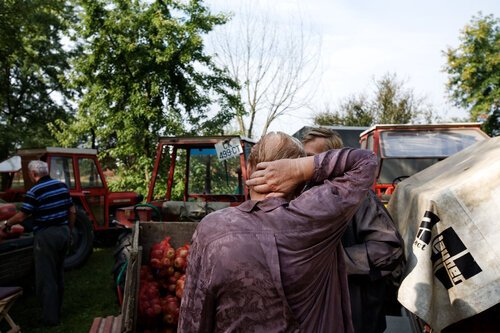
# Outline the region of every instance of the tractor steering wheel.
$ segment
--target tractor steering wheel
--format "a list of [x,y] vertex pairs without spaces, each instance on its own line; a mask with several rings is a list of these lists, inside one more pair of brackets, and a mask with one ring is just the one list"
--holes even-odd
[[393,179],[395,180],[392,181],[392,185],[394,188],[396,184],[407,178],[409,178],[409,176],[405,176],[406,175],[402,176],[399,176]]

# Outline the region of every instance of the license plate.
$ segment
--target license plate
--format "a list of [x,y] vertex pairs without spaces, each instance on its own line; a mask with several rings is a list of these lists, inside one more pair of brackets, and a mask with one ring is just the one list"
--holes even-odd
[[222,141],[215,144],[215,147],[218,159],[222,161],[231,158],[239,157],[240,154],[244,152],[241,146],[240,140],[236,138],[234,138],[228,141]]

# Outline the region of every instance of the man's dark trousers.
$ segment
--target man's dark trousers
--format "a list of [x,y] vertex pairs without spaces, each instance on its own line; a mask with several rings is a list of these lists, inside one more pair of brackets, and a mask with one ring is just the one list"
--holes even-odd
[[40,230],[35,233],[34,246],[34,253],[36,280],[36,288],[37,294],[42,304],[42,320],[44,324],[53,325],[59,324],[64,290],[63,272],[64,274],[64,259],[68,248],[70,231],[67,225],[61,226],[53,226]]

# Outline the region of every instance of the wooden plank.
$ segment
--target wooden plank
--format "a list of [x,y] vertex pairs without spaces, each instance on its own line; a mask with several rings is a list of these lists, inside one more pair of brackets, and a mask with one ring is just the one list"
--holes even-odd
[[102,321],[102,325],[101,326],[103,330],[102,333],[110,333],[111,331],[112,326],[114,317],[112,316],[108,316]]
[[131,299],[130,303],[129,310],[132,316],[131,333],[136,331],[138,313],[138,305],[140,282],[140,269],[142,262],[142,247],[139,242],[140,236],[140,231],[139,222],[137,222],[135,227],[138,232],[134,233],[133,244],[134,249],[137,249],[135,261],[131,271],[131,275],[133,275],[133,279],[131,285],[133,293],[131,293]]
[[136,274],[135,280],[134,291],[135,289],[134,297],[132,301],[131,312],[132,310],[133,318],[133,323],[132,328],[134,333],[136,331],[138,315],[139,298],[140,280],[140,269],[142,262],[142,246],[138,246],[137,261],[137,265],[135,271],[135,276]]
[[135,289],[138,289],[138,283],[137,272],[140,268],[140,262],[138,263],[139,254],[138,241],[139,228],[137,222],[133,229],[132,248],[130,251],[127,265],[122,308],[121,312],[122,314],[122,326],[123,332],[133,332],[135,329]]
[[121,333],[122,331],[122,315],[117,315],[119,316],[114,317],[114,319],[112,327],[112,333]]
[[121,328],[122,316],[120,315],[118,316],[109,316],[105,318],[99,317],[94,318],[92,325],[88,333],[121,333]]
[[95,318],[94,318],[93,322],[89,331],[89,333],[99,333],[100,323],[102,319],[101,317],[97,317]]

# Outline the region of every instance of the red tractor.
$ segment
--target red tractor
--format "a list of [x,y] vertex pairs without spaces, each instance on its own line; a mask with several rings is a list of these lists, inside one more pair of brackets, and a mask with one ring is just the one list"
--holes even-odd
[[[77,218],[72,234],[72,241],[70,249],[65,261],[65,268],[71,268],[81,265],[92,252],[94,236],[98,239],[116,238],[116,231],[121,230],[121,225],[115,223],[115,217],[117,209],[126,206],[134,205],[142,201],[142,196],[132,192],[110,192],[102,169],[97,158],[97,151],[93,149],[55,148],[45,148],[41,149],[20,149],[14,157],[0,164],[1,179],[0,190],[0,218],[5,219],[15,214],[17,208],[21,205],[24,194],[32,185],[28,175],[28,163],[32,160],[39,159],[48,163],[50,176],[63,182],[68,186],[70,193],[77,208]],[[32,266],[32,248],[33,240],[30,219],[23,222],[24,232],[20,237],[0,241],[0,284],[4,284],[25,274]]]
[[488,138],[487,134],[480,130],[480,123],[455,123],[449,124],[409,125],[375,125],[360,134],[360,140],[361,148],[372,150],[378,156],[379,166],[374,186],[374,190],[384,203],[387,203],[397,183],[407,178],[447,157],[464,149],[477,142]]
[[119,208],[117,212],[117,220],[125,226],[132,226],[133,220],[170,222],[177,221],[198,221],[209,212],[231,206],[238,205],[247,198],[248,192],[243,182],[247,179],[247,159],[254,142],[249,139],[236,136],[213,136],[209,137],[166,137],[159,140],[154,167],[145,204],[134,207]]

